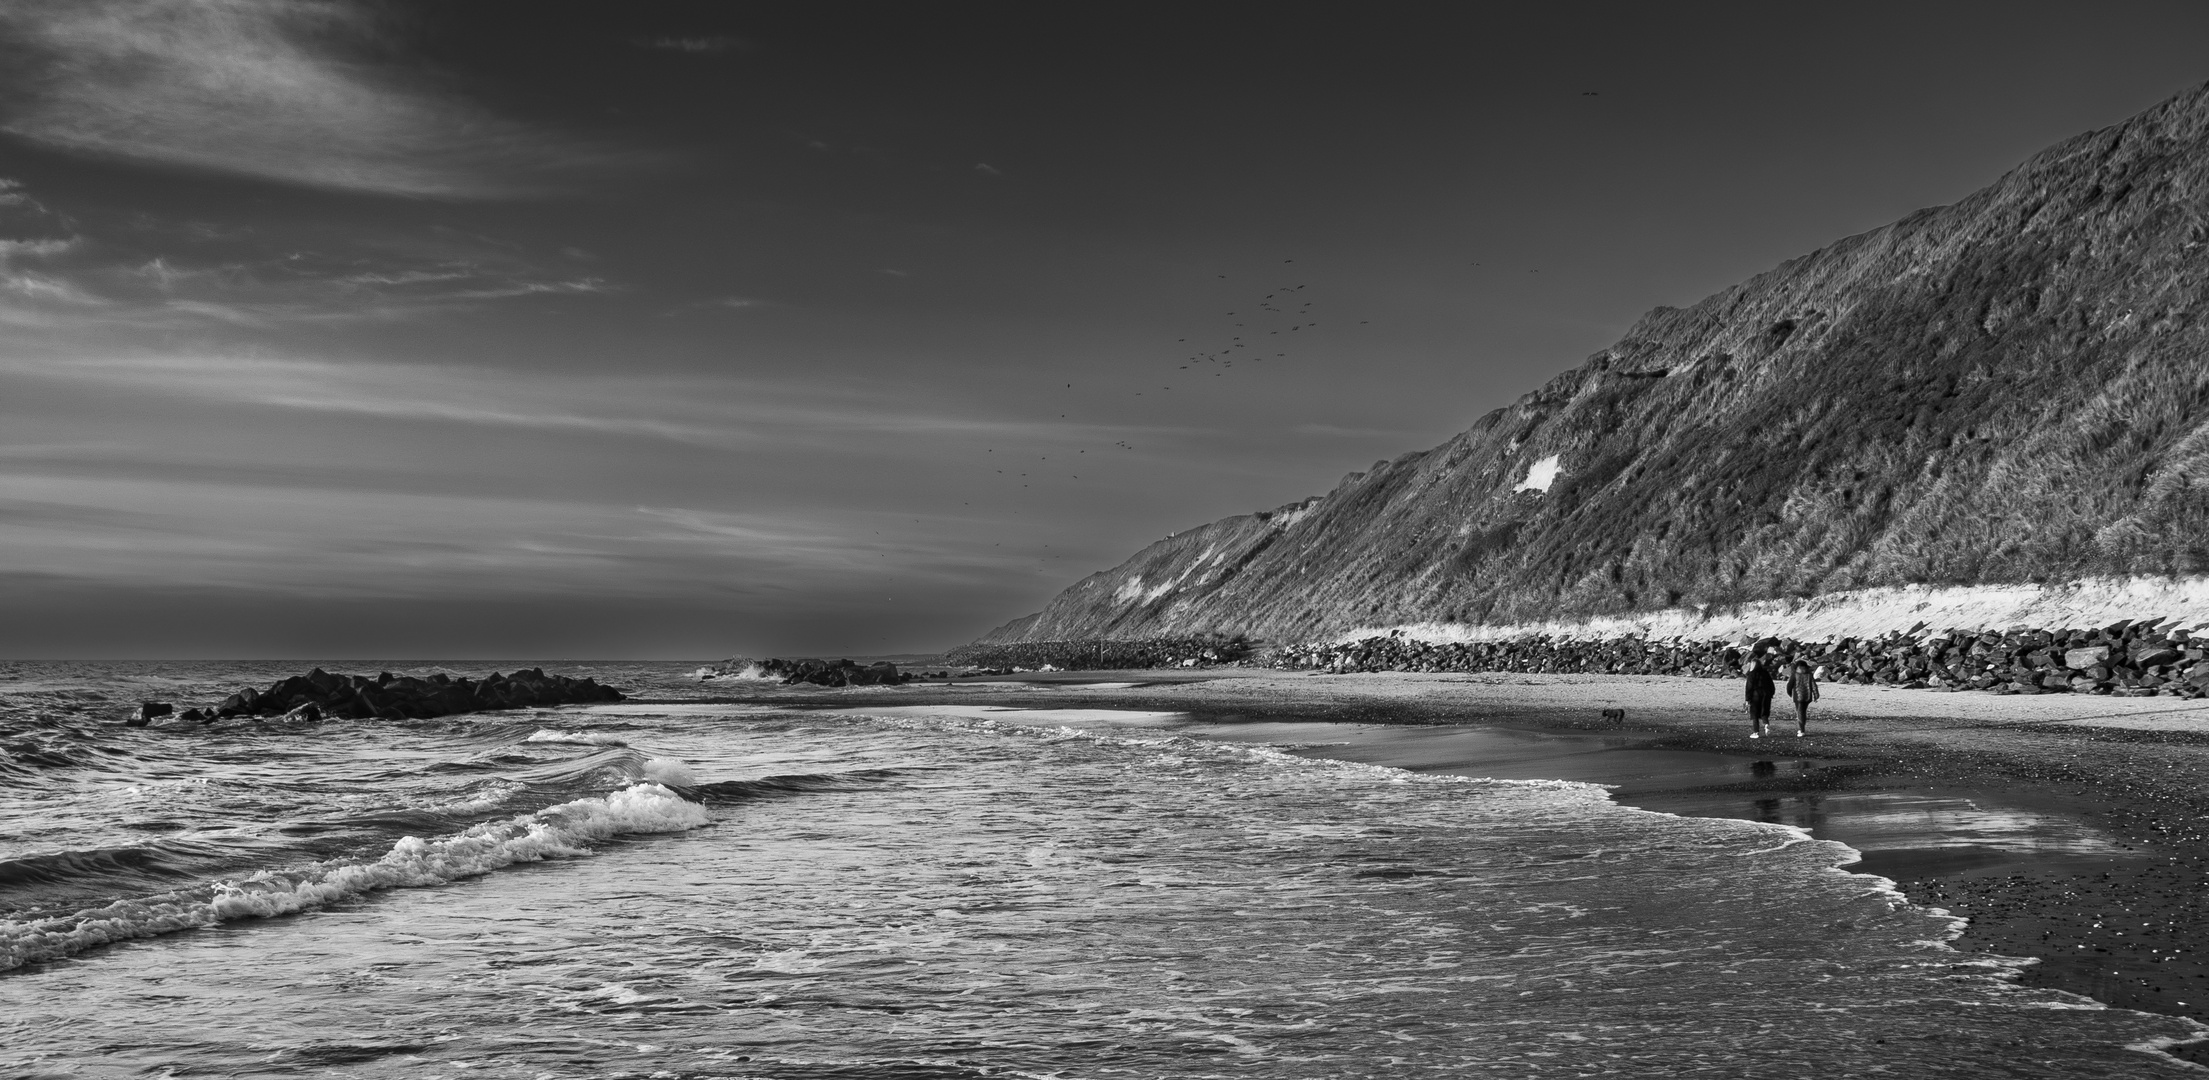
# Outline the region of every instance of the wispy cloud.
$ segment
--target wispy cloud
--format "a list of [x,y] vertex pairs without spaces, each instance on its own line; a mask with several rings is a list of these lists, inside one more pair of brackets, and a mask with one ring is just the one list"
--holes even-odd
[[[60,276],[28,267],[26,263],[36,264],[68,252],[79,245],[79,238],[23,240],[0,238],[0,294],[9,294],[33,304],[56,304],[80,310],[105,306],[102,298]],[[0,317],[4,317],[7,308],[0,304]]]
[[1318,423],[1299,424],[1293,429],[1296,434],[1317,437],[1335,438],[1403,440],[1412,437],[1412,433],[1390,429],[1351,427]]
[[0,360],[0,371],[69,382],[89,382],[166,397],[368,417],[655,438],[694,443],[728,442],[729,431],[701,424],[605,409],[586,408],[592,390],[604,390],[597,379],[590,388],[550,383],[533,387],[494,373],[386,363],[338,363],[241,357],[167,357],[54,361]]
[[752,44],[745,39],[723,35],[706,36],[662,36],[637,38],[634,42],[639,48],[692,54],[719,54],[731,51],[750,51]]
[[0,375],[97,386],[104,392],[136,392],[157,398],[399,420],[668,440],[708,449],[819,448],[857,450],[862,442],[926,439],[1002,441],[1047,446],[1082,446],[1134,435],[1153,437],[1180,429],[1104,427],[1041,419],[1023,421],[931,411],[891,391],[838,390],[807,380],[776,384],[745,380],[540,373],[524,379],[492,369],[358,361],[346,362],[242,356],[153,356],[70,358],[0,357]]
[[101,305],[101,298],[54,269],[53,261],[83,247],[83,237],[75,235],[70,222],[30,196],[19,181],[0,178],[0,322],[21,325],[40,323],[35,311],[20,310],[24,306],[56,305],[80,311]]
[[531,295],[604,293],[612,291],[602,279],[585,278],[566,281],[519,281],[499,287],[465,290],[451,294],[453,299],[491,299]]
[[577,276],[567,260],[555,258],[549,267],[494,239],[438,230],[412,234],[356,233],[333,235],[310,226],[273,233],[263,230],[226,230],[201,223],[169,225],[137,217],[85,227],[39,202],[20,184],[0,181],[0,321],[11,325],[98,329],[141,328],[165,332],[207,322],[262,330],[288,325],[385,321],[474,308],[521,298],[609,294],[622,288],[602,276]]
[[20,0],[0,8],[0,25],[36,57],[29,93],[0,128],[52,146],[255,176],[311,186],[410,196],[481,197],[514,193],[528,187],[516,179],[523,171],[590,156],[552,137],[510,122],[390,68],[365,62],[381,45],[366,8],[337,0],[211,0],[158,3],[139,0]]
[[386,491],[371,498],[303,485],[118,476],[62,477],[0,467],[0,575],[28,574],[138,586],[176,583],[304,597],[367,597],[532,595],[557,579],[563,596],[696,597],[702,590],[757,595],[797,593],[818,605],[825,589],[840,593],[949,583],[974,588],[999,571],[987,549],[977,552],[957,519],[799,508],[741,512],[633,506],[614,501]]

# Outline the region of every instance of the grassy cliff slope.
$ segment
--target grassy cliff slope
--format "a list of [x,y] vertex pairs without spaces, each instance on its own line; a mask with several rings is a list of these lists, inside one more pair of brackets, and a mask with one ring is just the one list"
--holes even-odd
[[1376,464],[1325,495],[1273,511],[1225,519],[1160,540],[1116,569],[1091,576],[984,641],[1113,638],[1216,632],[1305,640],[1361,627],[1411,623],[1519,623],[1622,615],[1887,586],[2056,582],[2091,576],[2194,575],[2209,570],[2209,85],[2117,125],[2053,146],[1978,193],[1790,261],[1685,309],[1657,308],[1614,345],[1438,447]]

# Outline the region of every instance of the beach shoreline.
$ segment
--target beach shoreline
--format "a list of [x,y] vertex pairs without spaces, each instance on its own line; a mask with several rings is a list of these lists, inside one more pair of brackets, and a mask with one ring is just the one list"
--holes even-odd
[[[1809,738],[1795,738],[1791,716],[1773,726],[1775,737],[1752,741],[1738,681],[1662,676],[1374,673],[1333,675],[1223,668],[1034,674],[918,683],[892,690],[730,685],[731,701],[847,710],[886,706],[955,705],[1019,709],[1124,709],[1185,714],[1213,737],[1281,738],[1255,725],[1290,723],[1336,744],[1300,751],[1409,768],[1603,783],[1620,803],[1656,811],[1792,823],[1865,852],[1845,870],[1888,878],[1914,902],[1969,919],[1956,950],[2035,958],[2020,979],[2121,1007],[2209,1021],[2209,848],[2202,825],[2209,801],[2209,703],[2084,695],[1998,696],[1831,684],[1813,710]],[[1406,728],[1479,730],[1413,739]],[[1625,709],[1624,724],[1604,720],[1605,709]],[[1469,748],[1448,739],[1487,739]]]

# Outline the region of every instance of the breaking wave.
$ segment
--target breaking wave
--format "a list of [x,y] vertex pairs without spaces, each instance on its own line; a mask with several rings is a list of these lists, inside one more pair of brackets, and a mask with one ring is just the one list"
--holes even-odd
[[512,864],[591,855],[594,845],[622,834],[681,832],[707,823],[706,811],[659,783],[649,781],[603,796],[580,799],[505,820],[483,823],[443,838],[404,837],[374,861],[331,860],[296,869],[269,871],[139,898],[124,899],[64,916],[0,922],[0,970],[60,957],[113,942],[240,920],[292,914],[378,891],[437,885],[493,871]]

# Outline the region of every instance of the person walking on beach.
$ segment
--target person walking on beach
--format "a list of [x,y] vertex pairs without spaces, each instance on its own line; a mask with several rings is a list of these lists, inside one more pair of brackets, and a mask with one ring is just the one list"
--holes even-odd
[[1798,659],[1793,664],[1788,676],[1787,693],[1795,705],[1798,717],[1798,737],[1807,736],[1807,719],[1811,702],[1819,699],[1819,689],[1815,675],[1808,663]]
[[1761,656],[1751,657],[1744,670],[1746,677],[1746,697],[1752,722],[1751,738],[1761,738],[1767,732],[1775,690],[1775,681]]

